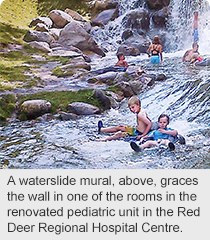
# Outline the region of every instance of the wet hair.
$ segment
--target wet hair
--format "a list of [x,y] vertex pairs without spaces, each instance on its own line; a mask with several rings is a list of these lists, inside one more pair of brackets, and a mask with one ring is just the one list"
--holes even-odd
[[192,47],[193,48],[197,46],[198,48],[199,46],[197,42],[193,42]]
[[152,43],[155,44],[160,44],[160,38],[157,36],[156,35],[153,39]]
[[117,56],[119,60],[121,56],[125,56],[124,55],[123,53],[118,53]]
[[166,117],[168,122],[168,124],[170,120],[168,115],[166,114],[161,114],[158,119],[158,123],[160,120],[160,119]]
[[132,96],[128,101],[128,105],[130,106],[134,104],[137,105],[141,106],[141,103],[139,98],[135,96]]

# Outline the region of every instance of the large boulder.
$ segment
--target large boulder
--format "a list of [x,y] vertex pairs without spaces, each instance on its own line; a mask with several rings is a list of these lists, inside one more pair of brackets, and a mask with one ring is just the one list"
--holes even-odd
[[50,30],[49,28],[49,33],[52,35],[55,40],[58,40],[60,35],[60,31],[61,33],[62,29],[55,28],[51,28]]
[[118,86],[121,90],[123,93],[124,97],[130,97],[134,95],[134,92],[129,82],[120,82],[117,84],[115,85]]
[[91,115],[100,113],[100,109],[97,107],[87,103],[81,102],[74,102],[70,104],[68,104],[67,108],[68,112],[69,112],[79,115]]
[[69,14],[73,19],[79,21],[86,22],[85,18],[83,17],[78,13],[77,12],[67,8],[65,11],[65,13]]
[[152,17],[153,22],[155,27],[160,28],[165,28],[166,26],[167,19],[168,17],[168,9],[169,8],[165,7],[164,8],[154,13]]
[[142,82],[138,80],[133,80],[135,81],[130,81],[129,83],[131,87],[131,88],[136,96],[138,94],[142,91],[143,86]]
[[81,56],[81,53],[75,52],[77,51],[68,50],[60,48],[61,49],[55,49],[50,53],[47,55],[52,56],[56,56],[65,57],[72,58]]
[[86,51],[91,51],[97,53],[98,55],[105,56],[105,53],[100,49],[96,43],[91,37],[77,22],[73,21],[65,26],[63,30],[61,31],[60,36],[58,42],[59,44],[68,48],[69,47],[73,46],[78,48],[83,51],[88,50]]
[[138,9],[140,10],[134,10],[129,13],[123,18],[122,23],[125,28],[134,29],[141,29],[146,31],[149,30],[150,20],[149,13],[143,9]]
[[118,9],[108,9],[110,10],[105,10],[100,13],[97,17],[92,20],[92,25],[95,26],[102,26],[106,25],[109,21],[113,20],[118,17],[118,13],[119,13]]
[[51,50],[49,44],[46,42],[42,42],[32,41],[34,42],[29,42],[29,44],[32,48],[36,48],[45,52],[49,53],[53,50]]
[[132,55],[137,55],[138,53],[139,52],[135,49],[138,49],[140,53],[146,53],[147,50],[151,42],[150,38],[145,34],[138,34],[138,32],[137,31],[133,31],[133,35],[122,42],[126,45],[129,46],[130,49],[129,49],[131,53],[129,54]]
[[38,17],[34,19],[33,19],[30,24],[29,27],[35,26],[39,23],[41,23],[45,25],[49,28],[51,28],[53,25],[53,23],[51,19],[47,17]]
[[110,97],[108,97],[104,94],[102,90],[96,89],[95,88],[93,95],[93,97],[99,100],[102,104],[104,109],[110,109],[111,107],[111,102],[109,98]]
[[70,59],[68,64],[67,64],[60,66],[60,69],[64,71],[70,71],[72,69],[80,68],[85,69],[89,71],[91,70],[91,68],[90,64],[87,63],[82,56],[78,56],[80,57],[75,57]]
[[62,28],[70,22],[74,21],[73,20],[73,19],[69,14],[64,12],[65,11],[59,10],[52,10],[51,12],[50,10],[49,16],[52,20],[54,24],[54,26],[58,28]]
[[54,39],[50,34],[51,33],[45,32],[36,31],[32,30],[29,30],[25,35],[23,39],[25,40],[23,41],[30,42],[34,41],[41,42],[45,42],[49,43],[55,40]]
[[104,10],[116,8],[118,5],[118,1],[116,0],[96,0],[94,3],[93,11],[95,12],[99,12]]
[[45,100],[38,99],[36,100],[28,100],[22,103],[20,107],[20,111],[25,114],[29,117],[36,117],[48,112],[50,112],[49,111],[51,107],[51,103]]
[[170,0],[146,0],[146,3],[149,9],[154,10],[159,10],[166,6],[169,6],[170,2]]
[[135,47],[130,45],[131,46],[124,44],[122,44],[118,49],[117,54],[120,53],[122,53],[126,56],[135,56],[140,55],[140,53],[139,49]]
[[37,23],[36,27],[35,28],[36,31],[47,32],[49,32],[49,29],[45,24],[41,23]]
[[117,72],[109,71],[110,72],[106,72],[95,76],[88,79],[88,82],[91,82],[91,79],[93,79],[100,82],[108,84],[111,84],[117,75],[118,74]]

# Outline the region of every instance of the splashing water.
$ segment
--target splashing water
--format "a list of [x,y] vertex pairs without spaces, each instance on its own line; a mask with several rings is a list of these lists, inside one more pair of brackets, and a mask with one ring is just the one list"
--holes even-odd
[[[209,1],[201,0],[172,0],[169,7],[170,10],[167,28],[160,31],[166,35],[166,43],[165,43],[167,52],[174,52],[191,48],[193,40],[193,14],[195,10],[199,12],[199,30],[200,46],[200,50],[202,54],[206,54],[210,53],[210,38],[208,37],[210,34],[210,6]],[[104,48],[109,51],[115,51],[118,49],[122,34],[125,29],[123,26],[122,21],[125,16],[131,12],[137,9],[141,9],[145,7],[141,2],[137,4],[139,1],[133,0],[121,0],[119,8],[119,17],[114,20],[109,22],[104,28],[95,27],[92,31],[92,35],[100,47]],[[151,23],[150,30],[152,30],[153,26]],[[151,35],[149,30],[148,34]]]

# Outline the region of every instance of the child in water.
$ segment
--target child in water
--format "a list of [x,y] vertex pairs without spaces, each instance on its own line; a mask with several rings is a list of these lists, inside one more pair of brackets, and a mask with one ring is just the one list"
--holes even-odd
[[160,42],[160,38],[157,36],[155,36],[152,43],[149,47],[147,51],[150,57],[150,52],[152,56],[151,55],[150,62],[154,64],[156,63],[159,63],[163,61],[162,56],[162,46]]
[[127,68],[128,67],[128,63],[125,61],[125,57],[123,53],[119,53],[117,54],[118,60],[118,62],[114,65],[116,66],[123,67]]
[[105,141],[116,140],[123,137],[134,136],[136,136],[138,140],[139,139],[147,134],[150,130],[152,126],[152,122],[150,120],[147,116],[146,112],[141,107],[141,103],[139,98],[134,96],[129,99],[128,104],[130,111],[136,114],[137,114],[137,126],[135,127],[126,126],[122,125],[114,127],[106,128],[103,127],[103,125],[102,121],[98,121],[98,132],[101,133],[109,133],[116,132],[116,134],[112,136],[108,137],[101,141]]
[[[178,134],[177,130],[172,129],[167,127],[169,123],[169,116],[165,114],[161,114],[158,119],[158,123],[159,129],[153,131],[148,134],[148,135],[141,139],[140,144],[140,146],[139,146],[134,142],[132,141],[130,144],[131,148],[135,151],[138,152],[145,148],[148,148],[152,146],[158,146],[162,144],[168,146],[170,150],[174,150],[175,148],[175,146],[173,142],[174,138]],[[146,142],[143,141],[146,140]]]

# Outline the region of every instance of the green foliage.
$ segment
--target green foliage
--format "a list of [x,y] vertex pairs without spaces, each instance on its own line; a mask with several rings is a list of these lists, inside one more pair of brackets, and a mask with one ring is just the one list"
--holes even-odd
[[52,113],[56,113],[58,109],[65,111],[68,104],[69,104],[76,101],[88,103],[96,106],[100,108],[101,104],[98,100],[93,97],[93,90],[91,89],[84,89],[86,90],[72,91],[65,91],[45,92],[41,92],[34,94],[24,96],[20,96],[19,105],[20,106],[24,101],[29,100],[37,99],[41,99],[49,101],[52,105],[52,110],[51,108]]
[[22,44],[23,42],[22,37],[25,35],[26,31],[26,30],[18,28],[15,28],[15,27],[8,24],[2,23],[0,21],[0,44],[4,46],[7,46],[9,42],[11,43]]
[[4,95],[0,97],[0,120],[7,120],[5,119],[11,115],[11,114],[15,109],[15,96],[13,95],[7,94],[9,95]]
[[52,75],[54,75],[58,77],[71,76],[75,73],[71,71],[64,71],[66,70],[59,68],[61,67],[56,67],[56,68],[52,70]]
[[55,1],[49,0],[38,0],[38,13],[39,15],[43,15],[47,16],[51,10],[56,9],[63,10],[63,11],[67,8],[74,10],[80,13],[80,14],[84,14],[87,10],[87,5],[85,0],[79,0],[81,1],[75,0],[53,0]]
[[4,0],[0,6],[0,21],[2,22],[16,26],[18,26],[21,28],[27,28],[33,18],[37,17],[37,14],[38,0]]
[[107,91],[111,91],[118,94],[122,93],[122,89],[118,86],[114,85],[110,86],[107,88]]

